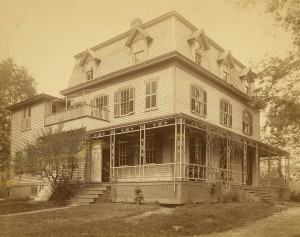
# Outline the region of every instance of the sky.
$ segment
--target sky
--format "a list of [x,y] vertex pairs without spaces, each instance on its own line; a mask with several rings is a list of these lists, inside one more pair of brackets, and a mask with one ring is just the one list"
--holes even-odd
[[138,17],[145,23],[170,11],[175,10],[199,29],[204,29],[207,35],[225,49],[231,50],[232,55],[247,66],[258,62],[266,55],[280,56],[285,55],[287,50],[291,47],[290,35],[281,30],[270,27],[269,20],[265,14],[261,13],[260,9],[254,11],[238,10],[227,0],[100,0],[0,0],[0,60],[10,57],[14,59],[15,64],[25,66],[36,81],[38,93],[44,93],[60,97],[59,91],[66,89],[75,63],[74,55],[123,33],[130,29],[130,21]]

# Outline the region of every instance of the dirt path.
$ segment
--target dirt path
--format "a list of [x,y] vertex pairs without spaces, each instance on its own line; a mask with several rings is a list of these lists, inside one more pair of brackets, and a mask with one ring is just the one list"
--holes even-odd
[[281,213],[278,213],[267,218],[250,224],[247,226],[241,228],[235,229],[225,232],[213,234],[205,235],[201,235],[201,237],[255,237],[296,237],[300,237],[300,207],[293,207]]

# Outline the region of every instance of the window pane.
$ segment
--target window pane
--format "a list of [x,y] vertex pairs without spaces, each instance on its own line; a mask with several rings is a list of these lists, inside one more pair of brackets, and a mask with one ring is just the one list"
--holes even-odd
[[150,95],[150,83],[146,83],[146,95]]
[[136,63],[140,62],[144,60],[144,51],[139,51],[141,52],[135,53],[134,57],[135,55],[135,61]]
[[152,84],[152,89],[151,87],[152,91],[150,92],[155,93],[156,93],[156,81],[154,81],[150,84]]
[[156,107],[156,95],[155,94],[151,96],[151,107]]
[[134,53],[141,52],[139,51],[144,51],[144,45],[145,47],[144,39],[139,39],[141,40],[137,40],[134,44]]
[[150,96],[146,96],[146,108],[150,108]]

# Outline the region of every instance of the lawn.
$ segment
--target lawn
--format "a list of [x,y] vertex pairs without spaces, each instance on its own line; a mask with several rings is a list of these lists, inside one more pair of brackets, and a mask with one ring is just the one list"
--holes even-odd
[[0,216],[2,215],[18,213],[23,212],[34,211],[44,209],[59,207],[59,205],[49,201],[47,202],[38,202],[21,200],[15,201],[17,200],[0,200]]
[[126,236],[155,236],[159,237],[166,236],[190,236],[223,231],[242,226],[256,220],[264,218],[283,209],[266,203],[249,203],[205,204],[178,206],[176,208],[164,207],[157,205],[144,204],[140,205],[132,204],[113,203],[105,204],[98,203],[93,205],[74,207],[67,209],[8,217],[0,216],[0,236],[109,236],[113,237]]

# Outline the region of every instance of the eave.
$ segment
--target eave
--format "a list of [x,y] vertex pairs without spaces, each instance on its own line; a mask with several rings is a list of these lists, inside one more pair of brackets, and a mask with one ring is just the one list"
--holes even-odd
[[35,103],[39,101],[48,100],[58,99],[58,98],[53,96],[42,93],[38,95],[25,100],[20,102],[7,107],[5,108],[11,111],[25,106],[28,105]]
[[59,92],[65,96],[67,96],[80,91],[94,87],[98,86],[105,82],[137,72],[151,67],[160,65],[162,63],[170,61],[177,61],[182,63],[198,73],[213,81],[214,82],[245,101],[249,102],[251,98],[231,85],[225,82],[220,78],[206,69],[200,66],[191,60],[180,53],[176,51],[172,51],[170,52],[146,61],[130,66],[96,78],[63,90]]

